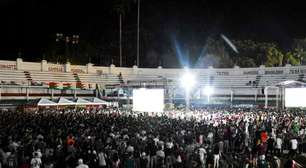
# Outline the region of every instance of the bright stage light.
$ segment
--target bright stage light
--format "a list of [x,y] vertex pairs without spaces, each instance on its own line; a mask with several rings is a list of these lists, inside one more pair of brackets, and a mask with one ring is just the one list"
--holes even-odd
[[211,86],[205,86],[203,90],[204,94],[208,96],[212,95],[214,92],[214,88]]
[[185,88],[187,90],[191,89],[196,83],[195,76],[192,74],[188,72],[186,73],[182,76],[180,80],[181,84],[181,86]]

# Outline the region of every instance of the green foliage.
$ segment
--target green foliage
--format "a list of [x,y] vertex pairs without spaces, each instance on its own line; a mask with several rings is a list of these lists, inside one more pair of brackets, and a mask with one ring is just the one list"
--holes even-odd
[[254,67],[259,66],[266,63],[267,57],[266,59],[266,55],[267,53],[269,48],[274,47],[276,47],[277,46],[273,43],[261,42],[257,42],[250,40],[234,40],[233,42],[236,47],[238,48],[239,52],[239,54],[236,54],[232,53],[234,59],[235,58],[236,59],[235,63],[241,67]]
[[306,38],[304,39],[295,39],[292,46],[293,57],[292,62],[294,62],[296,66],[297,65],[305,65],[306,63]]
[[265,65],[268,66],[282,66],[284,55],[279,49],[274,46],[273,47],[269,47],[267,51],[266,58],[267,56],[267,60]]
[[217,39],[210,37],[208,37],[205,43],[204,49],[203,46],[201,48],[205,51],[204,56],[202,60],[205,66],[211,66],[219,68],[222,68],[233,67],[234,64],[232,58],[231,59],[228,50],[226,50],[224,43],[221,39]]
[[238,61],[237,65],[241,67],[256,67],[257,66],[254,59],[249,57],[244,58],[240,57],[238,60]]
[[267,54],[267,58],[266,65],[269,66],[281,66],[284,64],[299,65],[303,65],[305,64],[306,56],[306,39],[295,39],[292,46],[291,50],[285,53],[276,47],[270,47],[268,50]]
[[285,60],[287,64],[296,65],[300,64],[299,63],[299,60],[296,58],[294,53],[290,51],[291,52],[287,52],[285,55],[284,61]]
[[[282,51],[275,43],[260,42],[256,42],[251,40],[238,40],[234,41],[234,43],[238,49],[239,53],[236,59],[237,59],[236,64],[242,67],[249,67],[252,65],[259,66],[263,64],[267,66],[282,66],[288,63],[294,65],[302,65],[306,63],[306,39],[295,39],[291,50],[287,52]],[[254,63],[251,62],[254,61]]]

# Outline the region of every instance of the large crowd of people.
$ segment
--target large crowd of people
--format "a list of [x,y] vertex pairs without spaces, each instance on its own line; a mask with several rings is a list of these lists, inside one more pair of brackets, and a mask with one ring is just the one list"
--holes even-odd
[[134,113],[128,111],[103,109],[94,111],[82,109],[58,110],[40,110],[35,112],[5,111],[0,111],[0,168],[90,168],[200,168],[253,167],[264,168],[273,167],[278,168],[283,167],[302,167],[301,163],[296,162],[293,158],[304,153],[306,142],[305,136],[306,116],[302,111],[296,112],[239,108],[211,108],[194,109],[187,114],[181,111],[171,111],[158,115]]

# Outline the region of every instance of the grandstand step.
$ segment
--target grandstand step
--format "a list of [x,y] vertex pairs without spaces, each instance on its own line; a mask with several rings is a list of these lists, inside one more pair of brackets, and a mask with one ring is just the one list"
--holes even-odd
[[255,85],[257,88],[261,80],[261,75],[257,75],[256,78],[255,83],[256,81],[256,85]]
[[299,74],[298,81],[304,82],[304,79],[305,75],[303,74]]

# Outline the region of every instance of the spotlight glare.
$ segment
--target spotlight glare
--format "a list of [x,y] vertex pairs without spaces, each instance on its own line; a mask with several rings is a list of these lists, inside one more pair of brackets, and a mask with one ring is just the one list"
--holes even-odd
[[181,77],[180,82],[181,82],[181,86],[188,90],[192,88],[195,84],[196,83],[195,78],[196,77],[192,74],[187,72],[188,73],[186,73]]
[[208,96],[212,95],[214,92],[214,88],[211,86],[205,86],[203,90],[204,94]]

